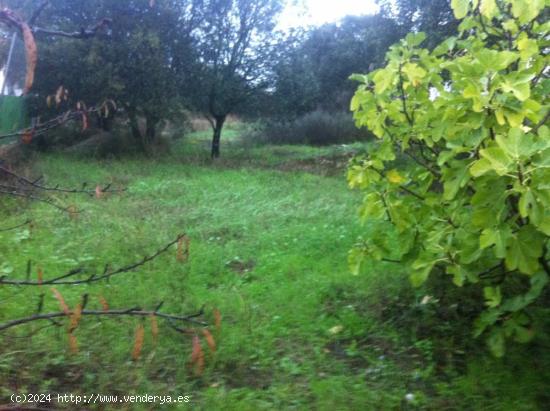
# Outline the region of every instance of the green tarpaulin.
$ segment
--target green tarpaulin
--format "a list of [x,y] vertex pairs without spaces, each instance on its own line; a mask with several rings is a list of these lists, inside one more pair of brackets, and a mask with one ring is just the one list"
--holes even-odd
[[[27,127],[29,123],[25,107],[24,98],[13,96],[0,96],[0,135],[8,134],[21,129]],[[9,141],[0,141],[0,145]]]

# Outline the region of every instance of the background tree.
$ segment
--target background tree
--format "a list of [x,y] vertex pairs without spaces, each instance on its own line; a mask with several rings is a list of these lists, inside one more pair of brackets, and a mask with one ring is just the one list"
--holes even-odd
[[266,87],[273,48],[272,37],[276,22],[276,17],[281,10],[283,3],[279,0],[205,0],[200,7],[199,25],[193,32],[194,42],[198,63],[190,84],[192,88],[191,99],[196,110],[204,115],[212,125],[213,133],[211,154],[212,158],[219,157],[221,134],[227,116],[245,102],[253,93]]
[[[129,125],[137,146],[145,151],[156,138],[158,126],[162,120],[181,115],[173,59],[175,53],[182,55],[189,51],[190,45],[186,18],[190,3],[183,1],[167,1],[152,3],[147,0],[140,0],[120,2],[95,0],[86,2],[58,1],[44,11],[43,16],[60,29],[71,27],[88,27],[101,16],[110,18],[114,23],[109,33],[91,41],[78,43],[66,41],[54,41],[46,37],[41,47],[42,54],[37,71],[36,95],[42,104],[38,106],[39,110],[45,110],[46,97],[62,85],[69,90],[70,95],[89,104],[109,98],[115,100],[129,120]],[[139,124],[139,118],[145,121],[143,129]]]
[[444,39],[454,34],[458,26],[459,22],[453,14],[449,0],[380,0],[378,3],[381,9],[380,13],[386,17],[394,20],[397,24],[402,38],[411,31],[421,31],[427,33],[426,44],[427,48],[433,48]]

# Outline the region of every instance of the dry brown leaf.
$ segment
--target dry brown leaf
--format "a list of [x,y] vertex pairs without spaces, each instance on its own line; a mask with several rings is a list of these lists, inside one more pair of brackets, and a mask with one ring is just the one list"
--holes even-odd
[[213,336],[208,329],[203,329],[202,332],[210,349],[210,351],[214,354],[216,351],[216,344],[215,340]]
[[29,144],[32,142],[33,138],[33,130],[29,130],[25,132],[24,133],[22,136],[22,143],[25,144]]
[[143,345],[144,339],[144,328],[143,324],[140,323],[136,328],[135,334],[134,349],[133,347],[132,358],[134,360],[138,360],[140,356]]
[[100,186],[98,185],[95,190],[95,195],[97,199],[101,199],[102,198],[104,194]]
[[65,93],[65,89],[63,85],[62,85],[58,87],[58,88],[55,95],[55,99],[56,105],[60,105],[64,98]]
[[70,310],[63,297],[59,291],[56,288],[52,287],[51,289],[55,297],[58,301],[63,312],[68,316],[71,314]]
[[88,117],[84,112],[82,115],[82,131],[84,131],[88,129]]
[[26,53],[26,60],[27,68],[24,92],[22,93],[26,94],[30,91],[33,85],[38,56],[37,46],[31,28],[24,22],[20,22],[20,28],[22,32]]

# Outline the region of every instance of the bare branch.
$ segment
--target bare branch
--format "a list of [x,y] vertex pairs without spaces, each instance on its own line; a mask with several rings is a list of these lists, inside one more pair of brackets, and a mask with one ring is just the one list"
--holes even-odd
[[[195,314],[184,316],[174,315],[161,313],[157,311],[147,311],[137,307],[133,308],[120,310],[109,310],[105,311],[101,310],[85,310],[80,313],[84,316],[134,316],[143,317],[156,316],[171,321],[176,321],[187,322],[202,326],[207,326],[208,324],[202,321],[196,320],[196,319],[204,314],[203,310],[202,310]],[[1,324],[0,325],[0,331],[2,331],[21,325],[37,321],[50,320],[57,318],[61,318],[71,316],[72,312],[67,313],[63,312],[54,312],[52,313],[38,314],[27,317],[14,320]]]
[[77,39],[87,39],[96,36],[99,31],[106,27],[110,26],[113,20],[106,18],[104,18],[94,26],[86,29],[82,28],[80,31],[72,32],[67,32],[58,30],[54,30],[37,27],[32,27],[32,30],[35,35],[57,36]]
[[158,250],[154,254],[145,257],[141,260],[115,270],[110,270],[108,264],[105,268],[104,271],[101,275],[93,274],[87,278],[82,280],[65,280],[85,271],[81,268],[74,269],[64,274],[54,278],[40,282],[36,281],[20,280],[7,279],[6,277],[0,277],[0,285],[30,286],[53,285],[76,285],[87,284],[111,278],[116,275],[133,271],[138,268],[155,259],[169,250],[173,245],[177,244],[181,240],[186,237],[186,234],[180,234],[177,238]]
[[[31,187],[39,190],[46,191],[66,193],[75,194],[86,194],[92,196],[96,193],[95,189],[93,190],[79,189],[73,189],[61,188],[57,186],[53,187],[44,186],[38,183],[42,178],[32,181],[25,177],[21,176],[10,170],[4,167],[0,166],[0,173],[3,173],[16,179],[20,183]],[[111,189],[111,184],[109,184],[104,187],[100,189],[102,193],[113,192],[123,192],[127,189]]]
[[0,232],[3,232],[12,231],[25,226],[32,223],[32,220],[28,220],[18,225],[12,227],[4,228],[0,229]]

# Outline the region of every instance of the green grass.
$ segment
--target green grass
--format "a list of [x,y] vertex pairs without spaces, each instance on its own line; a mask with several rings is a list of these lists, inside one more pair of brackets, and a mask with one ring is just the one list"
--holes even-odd
[[[516,346],[505,360],[488,359],[482,349],[465,354],[461,365],[449,360],[437,350],[441,343],[420,330],[423,320],[431,317],[419,303],[426,290],[412,290],[408,284],[406,267],[379,265],[354,278],[346,264],[346,254],[359,235],[368,235],[369,227],[359,227],[356,213],[361,194],[347,190],[343,166],[348,156],[362,149],[361,145],[319,148],[305,147],[242,147],[235,138],[222,145],[222,159],[212,164],[208,158],[206,135],[197,134],[179,143],[170,155],[152,161],[140,158],[101,162],[56,156],[44,156],[37,160],[32,175],[44,174],[44,181],[68,187],[112,183],[129,188],[126,193],[102,199],[73,196],[57,196],[58,201],[82,210],[76,218],[43,204],[4,200],[0,203],[1,227],[13,226],[28,216],[35,222],[32,228],[0,233],[0,275],[24,279],[28,260],[33,261],[32,278],[40,265],[46,279],[79,265],[100,272],[107,262],[115,268],[138,260],[184,232],[192,239],[189,262],[177,262],[175,249],[134,272],[111,278],[110,282],[78,287],[57,287],[71,307],[76,305],[83,294],[89,294],[89,308],[100,308],[98,296],[103,296],[112,308],[153,307],[164,300],[163,313],[191,313],[205,306],[205,319],[212,323],[214,307],[223,315],[216,356],[207,355],[204,375],[196,377],[188,367],[192,337],[175,332],[162,322],[158,344],[154,346],[147,321],[145,343],[140,361],[131,361],[135,327],[141,320],[84,318],[76,333],[80,347],[79,355],[69,355],[65,327],[40,328],[45,323],[26,326],[0,334],[0,398],[8,399],[11,392],[38,392],[191,395],[194,408],[209,410],[297,410],[462,409],[529,410],[547,404],[548,356],[533,355],[543,348]],[[34,313],[41,293],[45,293],[45,311],[60,310],[48,287],[31,289],[0,286],[0,322]],[[151,409],[151,405],[132,405],[124,409]],[[407,392],[415,395],[414,402],[404,401]]]

